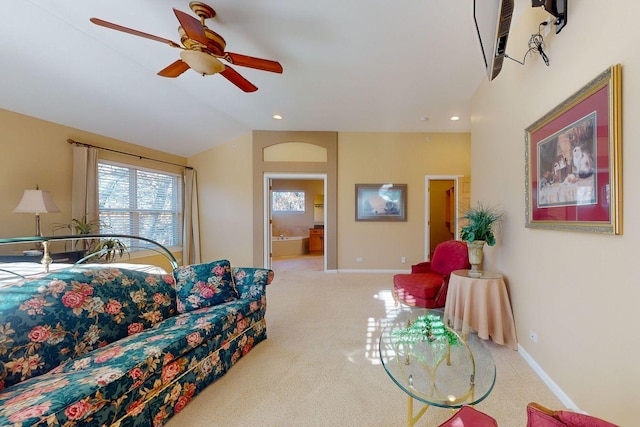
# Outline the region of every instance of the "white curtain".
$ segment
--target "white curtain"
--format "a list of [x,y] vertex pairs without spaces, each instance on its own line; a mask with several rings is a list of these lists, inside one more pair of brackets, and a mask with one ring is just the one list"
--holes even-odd
[[196,174],[195,170],[191,169],[185,169],[184,176],[184,203],[183,207],[184,219],[183,242],[183,253],[182,262],[184,265],[200,263],[200,248],[198,210],[198,200]]
[[73,145],[73,172],[72,195],[72,219],[76,219],[80,220],[84,218],[86,222],[94,221],[99,219],[98,180],[98,150],[95,148]]

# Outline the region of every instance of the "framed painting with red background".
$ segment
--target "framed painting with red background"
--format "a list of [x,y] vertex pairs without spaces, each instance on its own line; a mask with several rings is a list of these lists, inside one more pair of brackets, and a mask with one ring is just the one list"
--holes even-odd
[[617,64],[607,69],[573,95],[530,126],[525,130],[526,214],[526,227],[617,234],[622,234],[621,131],[621,66]]

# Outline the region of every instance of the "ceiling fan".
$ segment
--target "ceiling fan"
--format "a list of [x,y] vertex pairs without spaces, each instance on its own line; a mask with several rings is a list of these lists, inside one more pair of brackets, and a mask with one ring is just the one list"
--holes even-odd
[[96,18],[90,18],[91,22],[97,25],[164,43],[172,47],[181,49],[180,58],[159,72],[159,76],[174,78],[179,76],[190,68],[204,76],[218,73],[245,92],[255,92],[258,88],[229,66],[223,63],[220,58],[231,64],[277,73],[283,73],[282,65],[275,61],[248,56],[225,51],[226,43],[223,37],[205,26],[205,20],[216,16],[215,10],[202,2],[193,1],[189,3],[191,10],[200,17],[200,21],[193,17],[174,8],[174,12],[180,24],[178,30],[182,46],[170,40],[125,27]]

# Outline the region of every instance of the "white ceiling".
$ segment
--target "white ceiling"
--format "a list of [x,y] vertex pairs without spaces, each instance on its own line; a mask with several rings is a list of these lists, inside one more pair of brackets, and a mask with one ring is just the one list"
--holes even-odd
[[[396,2],[377,0],[207,0],[219,15],[205,24],[226,39],[227,51],[280,61],[283,75],[234,66],[235,70],[257,86],[259,91],[245,94],[220,75],[202,77],[190,69],[175,80],[161,77],[155,73],[179,58],[179,51],[161,43],[93,25],[88,18],[95,17],[178,42],[177,23],[172,7],[192,14],[186,0],[3,0],[0,21],[0,108],[183,156],[191,156],[254,130],[287,130],[381,132],[469,132],[470,98],[486,75],[472,16],[473,0],[401,0]],[[271,119],[275,112],[284,116],[282,121]],[[453,114],[461,117],[456,123],[448,120]]]

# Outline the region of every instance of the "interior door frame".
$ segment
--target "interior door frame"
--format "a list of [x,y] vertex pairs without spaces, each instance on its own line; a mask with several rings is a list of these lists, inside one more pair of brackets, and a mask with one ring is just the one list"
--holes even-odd
[[272,262],[271,249],[272,239],[271,226],[272,222],[271,213],[271,184],[274,179],[283,180],[323,180],[323,189],[325,196],[323,214],[323,219],[325,230],[324,236],[325,240],[325,250],[323,256],[323,271],[327,270],[326,240],[328,235],[327,230],[327,205],[328,201],[327,194],[327,173],[264,173],[263,182],[264,205],[263,209],[264,217],[264,246],[263,250],[264,258],[264,264],[265,268],[272,268]]
[[430,261],[430,187],[431,181],[435,181],[450,180],[454,182],[455,202],[455,215],[454,213],[455,230],[454,239],[458,240],[459,238],[458,221],[457,212],[459,212],[459,178],[463,177],[459,175],[427,175],[425,178],[425,218],[424,251],[424,258],[426,261]]

